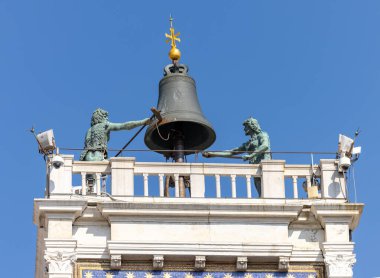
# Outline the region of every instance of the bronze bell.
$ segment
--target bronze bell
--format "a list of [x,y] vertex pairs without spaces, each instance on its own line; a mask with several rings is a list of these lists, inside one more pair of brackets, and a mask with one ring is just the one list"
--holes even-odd
[[216,139],[216,135],[210,123],[203,115],[197,96],[195,81],[187,74],[188,70],[187,66],[182,64],[178,65],[169,64],[164,68],[164,77],[160,80],[159,87],[159,96],[157,109],[161,112],[162,121],[154,120],[148,128],[145,134],[144,141],[148,148],[163,154],[167,157],[173,157],[176,161],[181,162],[181,159],[177,160],[176,153],[167,152],[167,150],[184,150],[181,156],[194,153],[198,150],[204,150],[211,146]]

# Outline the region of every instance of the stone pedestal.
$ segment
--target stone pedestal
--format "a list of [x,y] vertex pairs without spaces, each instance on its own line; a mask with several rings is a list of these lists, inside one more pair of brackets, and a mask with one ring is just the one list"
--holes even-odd
[[134,169],[135,157],[114,157],[110,159],[111,164],[112,186],[111,190],[111,194],[115,196],[134,196]]
[[337,161],[329,159],[321,159],[320,163],[321,171],[321,193],[323,198],[340,198],[345,199],[347,198],[346,187],[346,183],[344,179],[343,173],[340,173],[337,171],[338,169]]
[[63,164],[60,168],[56,168],[50,164],[48,167],[49,193],[50,195],[54,195],[71,194],[72,188],[72,167],[74,155],[61,155],[64,161],[64,166]]
[[284,172],[285,160],[261,160],[261,169],[262,173],[261,182],[261,198],[285,198],[284,177]]

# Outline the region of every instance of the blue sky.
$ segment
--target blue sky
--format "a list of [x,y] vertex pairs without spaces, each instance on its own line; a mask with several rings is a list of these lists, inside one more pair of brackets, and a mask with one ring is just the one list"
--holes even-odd
[[[248,116],[255,116],[270,136],[273,151],[336,151],[338,133],[352,135],[359,126],[362,131],[357,141],[363,148],[363,153],[355,168],[358,200],[366,205],[359,227],[353,234],[357,252],[356,277],[372,277],[380,275],[377,254],[379,248],[378,233],[380,228],[379,211],[378,151],[376,147],[379,138],[380,40],[380,1],[279,1],[18,1],[0,1],[0,114],[3,124],[0,148],[3,157],[1,165],[2,183],[3,223],[0,233],[2,276],[33,277],[34,266],[36,230],[32,222],[33,198],[44,196],[44,162],[37,152],[36,143],[28,130],[33,124],[39,132],[53,127],[59,147],[82,147],[84,134],[89,126],[91,114],[98,106],[110,111],[110,120],[117,122],[140,119],[149,116],[149,107],[156,105],[158,86],[163,67],[170,62],[167,57],[169,46],[165,44],[164,33],[168,31],[168,17],[171,12],[175,19],[175,27],[181,34],[182,62],[190,66],[190,75],[195,78],[202,109],[217,133],[217,139],[211,149],[227,149],[240,145],[245,139],[241,124]],[[109,146],[118,149],[132,136],[134,132],[113,133]],[[275,155],[279,159],[285,159],[290,163],[310,163],[310,156]],[[137,161],[163,161],[162,157],[153,153],[136,153]],[[140,135],[129,148],[135,149],[146,148]]]

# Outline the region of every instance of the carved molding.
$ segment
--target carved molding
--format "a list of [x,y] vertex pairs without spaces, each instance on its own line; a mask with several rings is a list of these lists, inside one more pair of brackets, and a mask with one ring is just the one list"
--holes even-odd
[[206,256],[195,256],[195,263],[194,268],[197,270],[203,270],[205,268],[206,264]]
[[352,268],[356,261],[355,255],[353,254],[332,254],[330,255],[326,254],[324,255],[325,259],[325,262],[328,275],[328,277],[353,277],[353,273]]
[[237,257],[236,265],[236,269],[239,271],[243,271],[247,270],[247,268],[248,258],[246,257]]
[[73,266],[76,260],[76,254],[75,252],[53,251],[55,252],[49,251],[45,251],[44,260],[45,258],[47,269],[48,267],[48,273],[59,273],[72,274],[73,272]]
[[110,264],[110,268],[113,269],[121,269],[121,255],[111,255]]

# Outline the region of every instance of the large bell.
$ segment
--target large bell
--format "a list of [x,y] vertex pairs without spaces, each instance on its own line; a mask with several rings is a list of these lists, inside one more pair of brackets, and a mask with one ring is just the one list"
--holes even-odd
[[188,69],[186,65],[171,65],[165,66],[164,75],[159,84],[159,96],[157,109],[161,111],[162,121],[154,120],[147,129],[144,140],[148,148],[163,154],[167,157],[173,157],[176,155],[166,151],[180,148],[184,150],[184,154],[191,154],[197,151],[206,149],[214,143],[216,135],[209,121],[204,117],[197,97],[195,81],[191,77],[187,75]]

